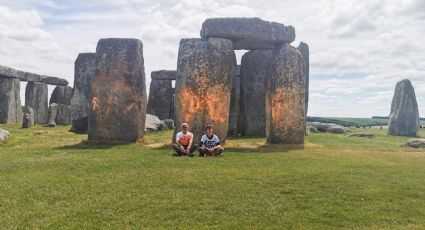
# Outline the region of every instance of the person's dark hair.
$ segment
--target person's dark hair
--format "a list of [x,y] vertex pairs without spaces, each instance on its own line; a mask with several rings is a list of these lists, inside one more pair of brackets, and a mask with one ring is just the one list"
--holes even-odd
[[207,125],[206,127],[206,131],[207,130],[212,128],[212,125]]

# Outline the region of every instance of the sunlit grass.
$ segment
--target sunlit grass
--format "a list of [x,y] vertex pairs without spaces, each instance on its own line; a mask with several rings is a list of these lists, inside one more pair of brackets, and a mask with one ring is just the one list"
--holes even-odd
[[386,130],[372,129],[358,129],[354,132],[373,132],[376,136],[371,139],[323,133],[309,135],[304,146],[265,145],[265,138],[230,138],[226,141],[224,157],[213,158],[182,158],[171,157],[171,131],[146,135],[143,142],[123,145],[92,144],[85,141],[87,136],[68,132],[69,127],[44,128],[36,126],[27,130],[10,125],[1,127],[10,131],[11,139],[5,144],[0,145],[0,228],[9,229],[36,228],[69,228],[73,229],[174,228],[196,229],[200,228],[257,229],[308,228],[312,229],[349,228],[398,229],[402,228],[425,229],[425,150],[399,147],[408,137],[395,137],[385,135]]

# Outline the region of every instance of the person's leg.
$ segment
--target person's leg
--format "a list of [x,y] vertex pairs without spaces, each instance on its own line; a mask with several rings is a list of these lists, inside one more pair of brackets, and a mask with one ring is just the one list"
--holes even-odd
[[189,153],[193,153],[198,147],[196,144],[192,144],[191,149],[190,147]]
[[202,157],[209,155],[208,154],[207,148],[205,147],[201,147],[197,150],[199,150],[199,156]]
[[182,154],[180,146],[176,144],[173,144],[173,149],[175,152],[176,153],[172,155],[178,156],[181,156]]
[[220,148],[216,148],[213,152],[214,157],[215,156],[219,156],[224,152],[224,148],[222,147],[218,147]]

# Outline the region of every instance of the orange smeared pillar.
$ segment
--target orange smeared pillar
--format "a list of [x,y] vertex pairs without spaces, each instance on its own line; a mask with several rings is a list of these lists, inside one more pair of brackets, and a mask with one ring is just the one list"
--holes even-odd
[[194,143],[199,143],[201,137],[205,132],[205,126],[210,124],[213,125],[215,134],[222,140],[226,138],[228,127],[231,87],[232,89],[232,80],[236,72],[236,59],[231,40],[219,38],[210,38],[204,41],[200,39],[182,39],[180,43],[177,70],[177,76],[175,98],[176,127],[176,133],[179,129],[179,125],[184,122],[188,122],[190,131],[194,133]]

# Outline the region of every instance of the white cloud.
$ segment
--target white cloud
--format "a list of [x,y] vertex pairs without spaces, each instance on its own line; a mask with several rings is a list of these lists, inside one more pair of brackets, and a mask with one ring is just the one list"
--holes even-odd
[[[198,37],[202,22],[208,17],[259,17],[295,26],[297,33],[296,45],[301,39],[310,45],[311,100],[310,115],[346,116],[359,116],[386,115],[389,111],[391,97],[389,92],[392,92],[397,81],[406,78],[412,79],[420,107],[425,107],[425,44],[421,39],[425,32],[425,1],[421,0],[345,0],[322,0],[313,2],[309,0],[265,1],[253,0],[182,0],[178,1],[164,0],[115,0],[97,1],[77,0],[72,2],[23,0],[19,1],[0,0],[0,42],[7,45],[0,46],[0,64],[35,72],[66,77],[71,83],[73,78],[73,63],[79,52],[94,52],[98,39],[105,37],[133,37],[143,40],[147,83],[150,83],[150,72],[159,69],[176,69],[179,39],[186,37]],[[320,79],[321,75],[332,76]],[[239,57],[244,52],[238,52]]]

